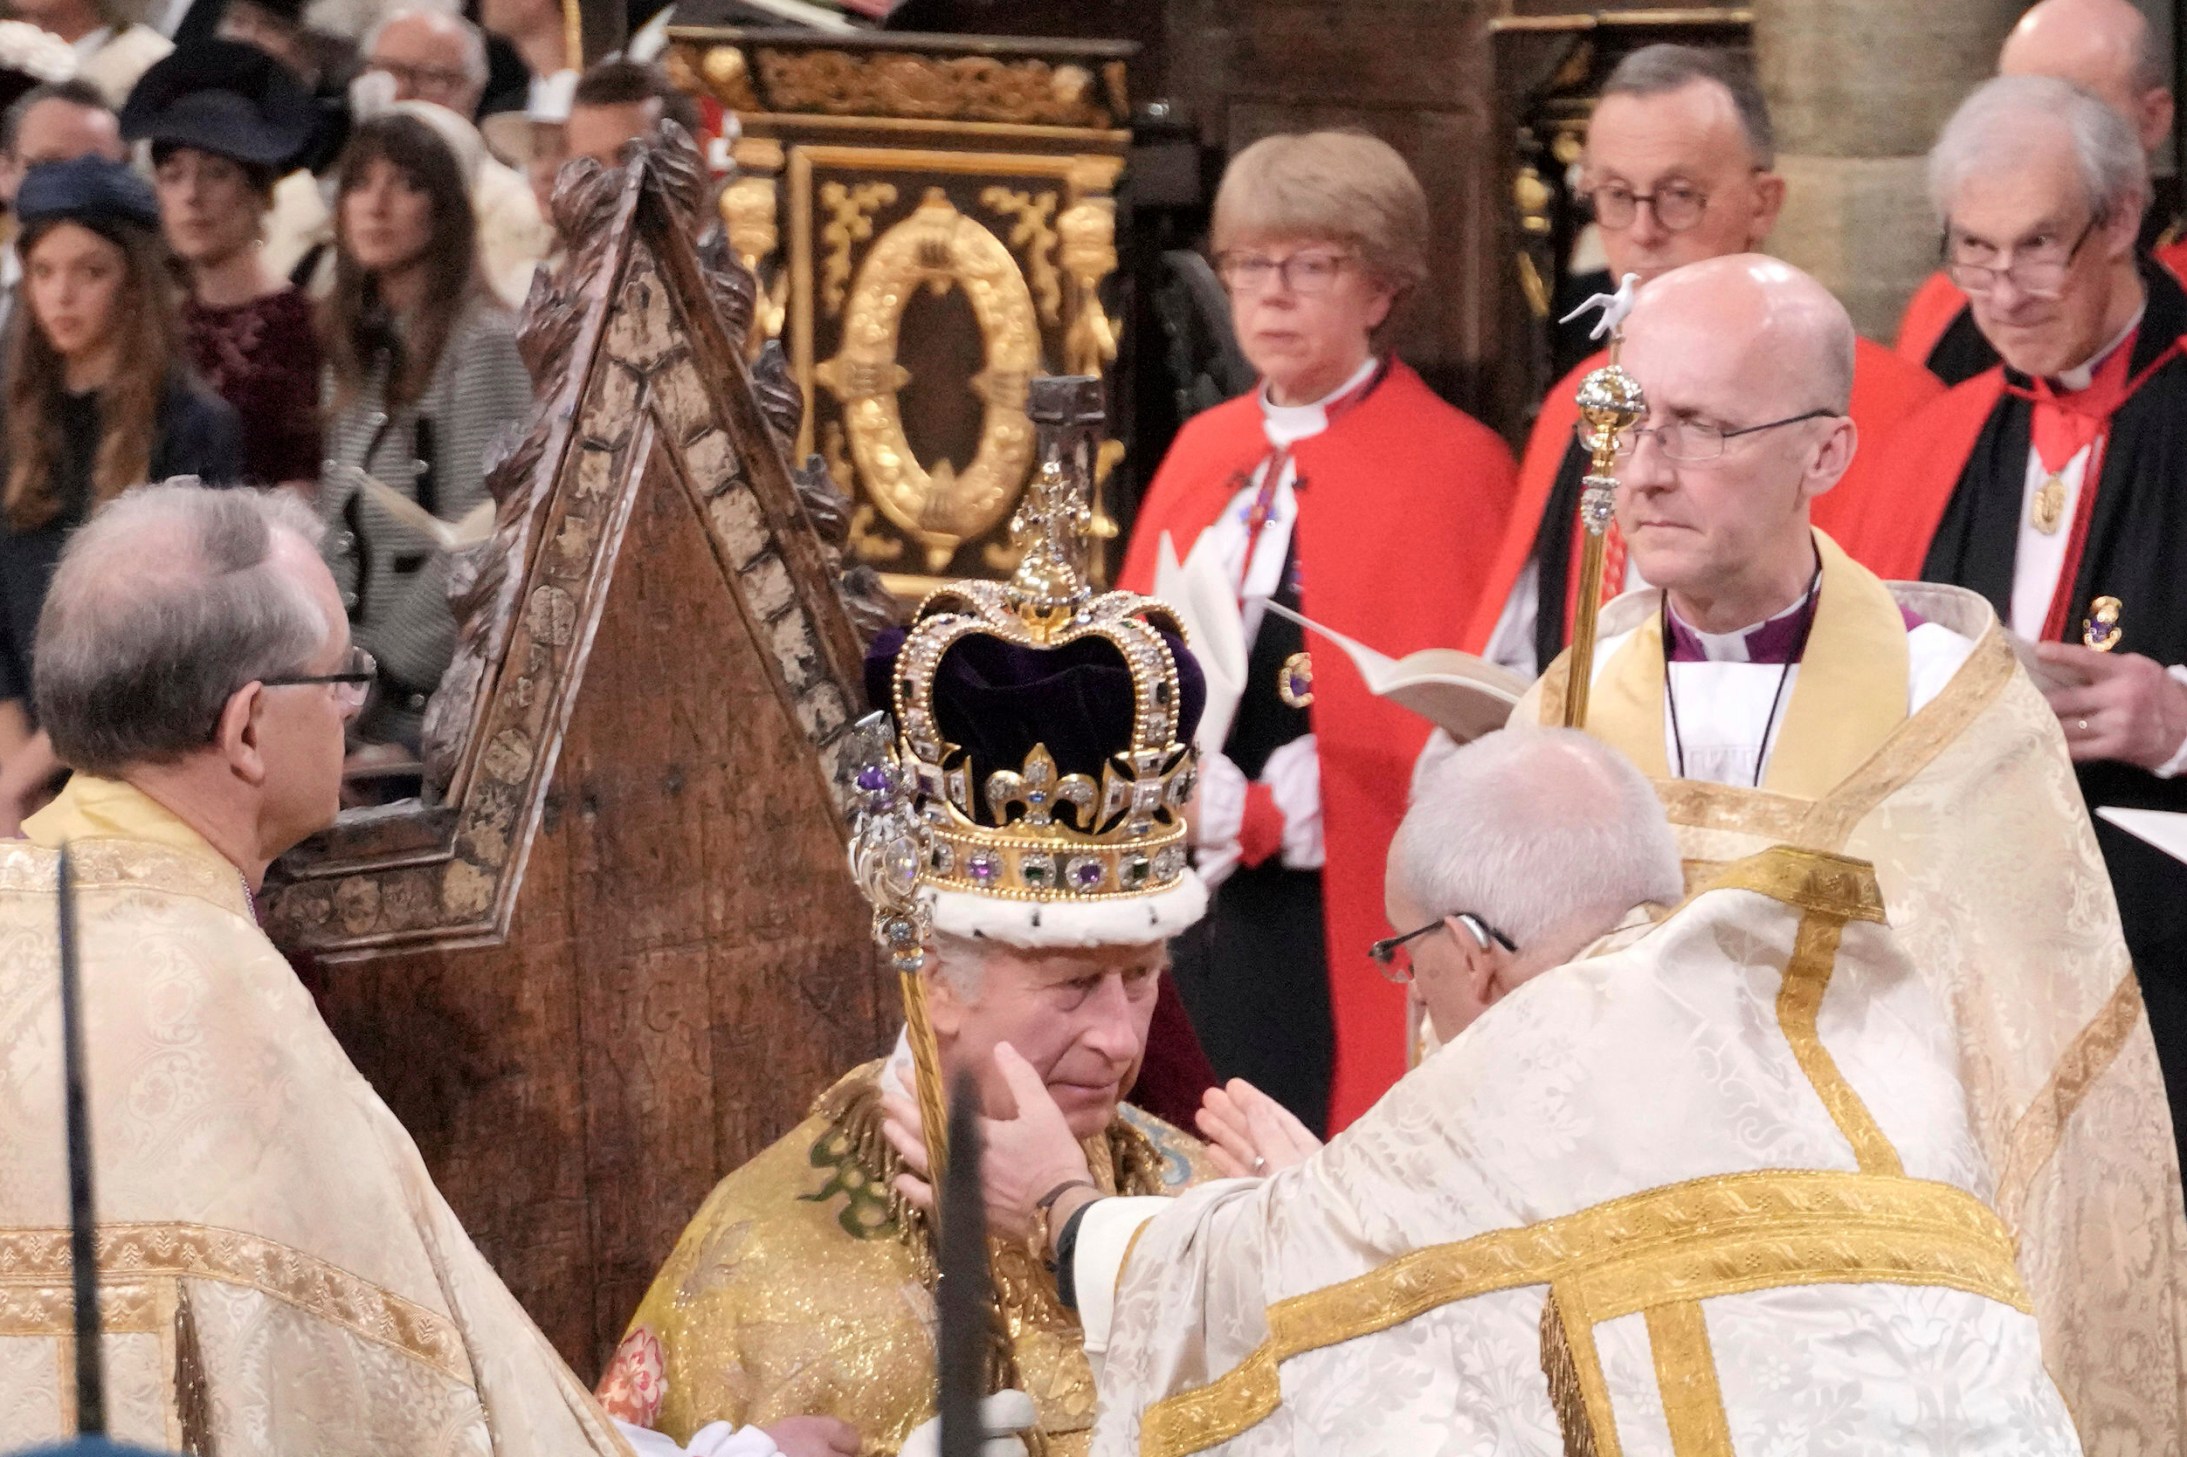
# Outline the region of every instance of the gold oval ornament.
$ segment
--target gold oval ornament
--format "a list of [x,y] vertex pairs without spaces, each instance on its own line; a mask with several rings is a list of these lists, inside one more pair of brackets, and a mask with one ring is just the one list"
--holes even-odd
[[1300,651],[1287,658],[1282,667],[1277,683],[1278,696],[1286,706],[1295,709],[1305,709],[1314,701],[1312,660],[1308,652]]
[[2123,605],[2119,598],[2106,595],[2093,599],[2083,625],[2083,641],[2088,648],[2105,653],[2112,652],[2123,638],[2123,628],[2119,625],[2123,612]]
[[[941,572],[963,542],[982,536],[1009,517],[1033,464],[1034,434],[1025,406],[1029,381],[1041,368],[1039,319],[1028,284],[1007,246],[981,223],[960,213],[940,189],[932,188],[915,211],[882,234],[865,256],[848,295],[839,353],[814,369],[814,379],[840,399],[852,457],[874,506],[924,551],[929,571]],[[984,366],[967,384],[984,408],[975,459],[960,473],[946,459],[929,468],[917,458],[905,429],[897,397],[912,377],[898,362],[900,324],[913,294],[922,287],[938,295],[961,289],[975,317],[985,348]]]

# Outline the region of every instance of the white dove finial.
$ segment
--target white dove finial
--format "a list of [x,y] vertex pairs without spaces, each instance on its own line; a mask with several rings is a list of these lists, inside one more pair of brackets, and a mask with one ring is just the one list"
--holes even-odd
[[1590,330],[1590,339],[1597,340],[1615,332],[1632,309],[1640,279],[1636,273],[1626,273],[1615,293],[1597,293],[1590,297],[1565,316],[1560,322],[1570,322],[1591,311],[1600,310],[1600,317]]

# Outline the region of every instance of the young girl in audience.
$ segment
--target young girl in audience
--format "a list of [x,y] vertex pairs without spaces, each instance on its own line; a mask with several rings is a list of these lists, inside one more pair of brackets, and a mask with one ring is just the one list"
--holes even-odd
[[237,481],[241,468],[239,429],[233,410],[193,382],[181,352],[156,204],[150,187],[124,164],[88,157],[31,168],[15,200],[23,271],[18,319],[8,350],[0,505],[0,834],[14,835],[20,817],[60,770],[31,709],[35,629],[48,583],[67,535],[97,507],[135,483],[186,474],[220,485]]
[[355,730],[358,744],[416,752],[425,704],[453,653],[454,623],[445,595],[446,554],[436,543],[388,511],[369,486],[374,481],[448,522],[460,521],[484,499],[485,457],[495,435],[528,416],[532,385],[514,343],[514,318],[494,297],[479,270],[468,183],[456,154],[423,106],[368,120],[354,130],[339,169],[336,204],[336,274],[322,314],[328,454],[319,502],[330,527],[325,551],[349,606],[356,642],[376,655],[381,678]]
[[153,67],[138,84],[121,113],[122,134],[131,141],[149,141],[164,237],[183,267],[188,288],[181,315],[187,353],[203,381],[234,408],[242,423],[245,480],[258,485],[291,484],[309,492],[320,470],[319,351],[309,300],[263,264],[259,243],[276,181],[310,142],[318,121],[311,99],[282,65],[257,47],[229,41],[207,41],[182,48]]

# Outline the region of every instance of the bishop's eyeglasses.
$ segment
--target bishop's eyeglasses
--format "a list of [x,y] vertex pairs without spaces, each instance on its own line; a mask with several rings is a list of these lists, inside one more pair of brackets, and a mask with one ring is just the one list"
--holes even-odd
[[1469,912],[1459,912],[1447,917],[1439,917],[1413,930],[1376,941],[1368,948],[1368,956],[1378,964],[1387,979],[1398,984],[1409,984],[1415,977],[1410,957],[1399,955],[1406,945],[1445,927],[1447,920],[1455,919],[1466,925],[1483,947],[1492,942],[1513,953],[1519,949],[1511,938],[1479,916]]
[[[1842,412],[1826,409],[1816,409],[1751,426],[1728,428],[1697,420],[1675,418],[1653,427],[1630,427],[1620,433],[1614,457],[1621,463],[1630,459],[1643,436],[1653,436],[1666,459],[1682,464],[1708,463],[1722,457],[1730,440],[1812,420],[1838,418]],[[1592,432],[1584,419],[1575,425],[1575,435],[1584,451],[1593,449]]]
[[305,675],[299,674],[267,676],[257,680],[263,687],[296,686],[318,684],[332,685],[337,703],[346,714],[360,711],[378,674],[378,663],[369,651],[353,645],[339,671],[327,674]]
[[2036,234],[2006,248],[1961,233],[1955,228],[1947,228],[1939,247],[1950,278],[1963,291],[1971,295],[1992,293],[2001,281],[2009,280],[2019,292],[2035,298],[2058,298],[2074,260],[2106,218],[2098,212],[2069,244],[2060,232]]

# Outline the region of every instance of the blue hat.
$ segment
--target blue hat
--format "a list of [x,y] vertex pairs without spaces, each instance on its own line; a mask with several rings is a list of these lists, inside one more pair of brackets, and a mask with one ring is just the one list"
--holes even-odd
[[253,44],[210,39],[184,45],[151,67],[135,85],[118,115],[125,140],[186,146],[264,168],[285,169],[306,149],[319,123],[319,113],[300,81],[282,64]]
[[91,155],[64,161],[38,164],[27,171],[19,187],[15,207],[24,228],[51,221],[75,221],[111,237],[122,225],[132,225],[156,232],[161,224],[156,198],[150,184],[127,165]]

